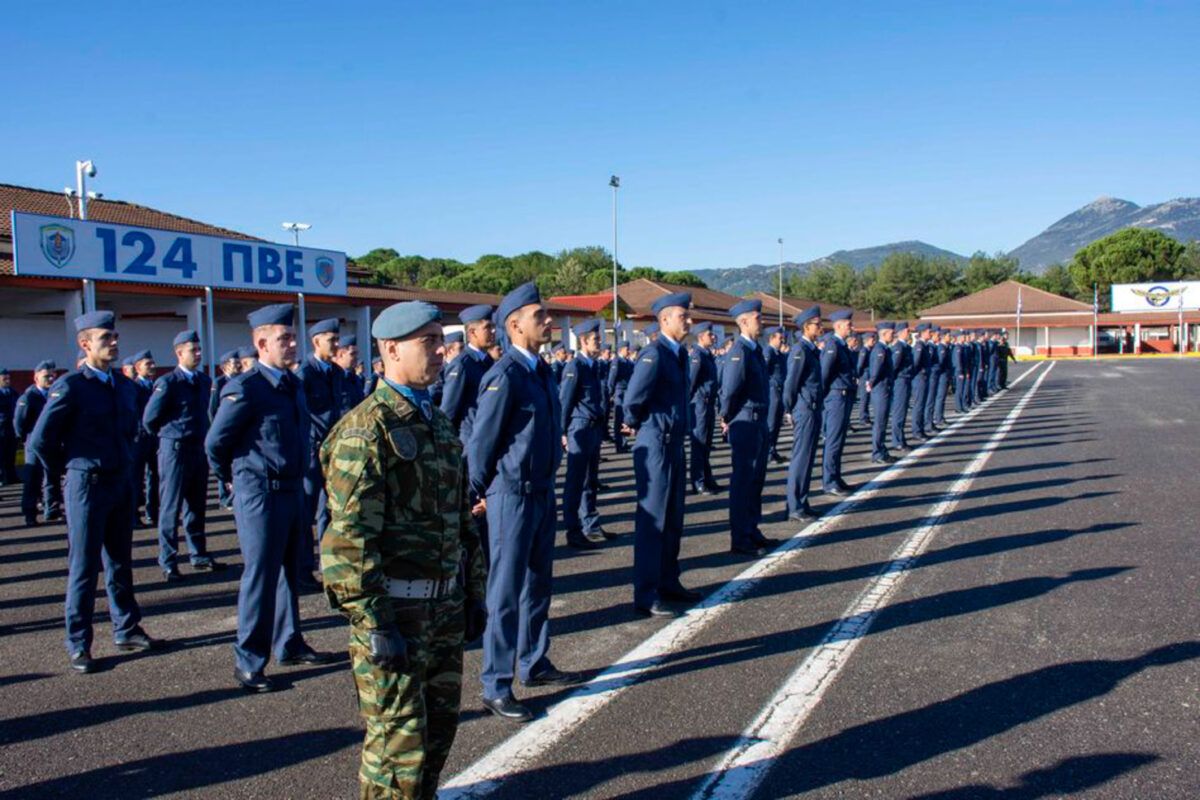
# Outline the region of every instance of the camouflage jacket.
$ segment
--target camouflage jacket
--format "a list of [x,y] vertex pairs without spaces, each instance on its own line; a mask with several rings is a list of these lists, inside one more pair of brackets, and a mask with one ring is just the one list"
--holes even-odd
[[465,594],[480,601],[485,595],[486,567],[467,498],[465,469],[458,434],[448,417],[435,407],[432,421],[427,423],[417,408],[382,380],[372,394],[333,426],[321,449],[321,463],[325,477],[330,521],[321,541],[321,563],[326,594],[332,608],[345,614],[353,624],[373,629],[394,622],[393,608],[385,588],[385,578],[454,580],[463,564]]

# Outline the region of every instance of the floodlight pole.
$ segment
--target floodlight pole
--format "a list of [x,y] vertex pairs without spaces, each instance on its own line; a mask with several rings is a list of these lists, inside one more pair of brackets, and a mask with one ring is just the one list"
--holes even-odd
[[617,197],[620,179],[617,175],[611,175],[609,184],[612,189],[612,211],[613,245],[612,259],[613,263],[613,316],[614,338],[618,319],[618,258],[617,249],[618,245],[617,210]]
[[778,296],[779,294],[778,306],[779,326],[783,327],[783,267],[784,263],[783,252],[783,239],[778,237],[779,253],[779,281]]

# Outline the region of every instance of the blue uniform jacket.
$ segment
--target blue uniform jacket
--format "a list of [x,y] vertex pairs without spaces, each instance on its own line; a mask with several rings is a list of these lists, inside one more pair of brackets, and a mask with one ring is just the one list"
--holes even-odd
[[312,448],[315,453],[332,427],[342,415],[342,406],[344,401],[343,370],[335,364],[323,364],[314,356],[310,355],[299,368],[298,374],[303,386],[305,400],[310,417]]
[[892,354],[893,380],[900,381],[911,381],[914,369],[912,348],[904,342],[898,340],[892,343]]
[[149,433],[168,440],[203,439],[208,430],[209,422],[208,412],[211,390],[211,381],[207,375],[201,372],[194,372],[191,381],[179,367],[157,380],[142,416],[142,424]]
[[821,373],[820,354],[815,345],[803,337],[792,349],[783,394],[783,402],[786,409],[795,408],[798,401],[803,400],[809,408],[815,410],[823,403],[823,391]]
[[615,398],[623,396],[634,370],[634,362],[630,359],[623,357],[617,357],[612,367],[608,370],[607,381],[610,396]]
[[252,491],[241,496],[248,499],[258,492],[273,489],[271,482],[278,482],[281,488],[300,491],[302,477],[307,468],[310,419],[303,390],[298,379],[286,370],[278,379],[263,367],[256,366],[249,371],[230,379],[222,390],[217,414],[205,440],[206,453],[213,472],[219,480]]
[[215,417],[219,405],[220,397],[220,393],[230,378],[223,373],[217,375],[212,384],[209,400],[208,416],[210,423]]
[[47,402],[49,392],[45,395],[34,385],[27,388],[17,401],[13,417],[13,430],[18,440],[25,440],[32,432]]
[[821,369],[822,381],[825,395],[832,391],[851,391],[855,388],[854,379],[855,358],[843,340],[835,336],[831,336],[821,352]]
[[718,375],[715,356],[708,350],[697,346],[691,352],[689,362],[689,377],[690,397],[694,402],[698,397],[705,401],[716,400],[718,385]]
[[362,379],[352,371],[347,372],[343,370],[342,378],[343,386],[343,402],[342,415],[359,405],[365,398],[364,389]]
[[765,409],[768,402],[768,382],[767,369],[762,352],[758,346],[751,345],[744,337],[739,336],[729,351],[720,393],[718,413],[720,418],[728,423],[745,413],[747,419],[755,419],[754,412],[759,409]]
[[513,347],[508,349],[502,358],[486,372],[482,380],[472,433],[467,448],[471,487],[479,497],[492,492],[519,494],[553,490],[555,474],[562,459],[560,413],[557,389],[548,366],[538,358],[536,366],[531,366],[522,352]]
[[10,388],[8,389],[0,390],[0,436],[4,435],[6,431],[12,429],[15,410],[18,399],[17,393]]
[[567,431],[574,422],[589,427],[602,424],[605,419],[604,401],[601,392],[600,369],[599,362],[592,360],[590,364],[584,362],[582,357],[577,355],[566,367],[563,371],[559,392],[561,430]]
[[451,364],[447,373],[440,406],[459,432],[460,441],[465,444],[469,441],[477,408],[479,391],[483,377],[494,364],[491,356],[468,346]]
[[888,345],[878,341],[871,350],[870,364],[868,368],[867,377],[872,388],[879,386],[891,381],[893,376],[893,365],[892,354]]
[[113,480],[130,471],[135,458],[135,441],[140,423],[137,412],[137,396],[133,382],[115,370],[110,373],[110,382],[102,381],[93,371],[73,371],[59,378],[51,388],[47,402],[28,441],[28,447],[39,461],[53,474],[59,474],[65,469],[91,471],[101,474],[107,480]]
[[777,391],[782,391],[785,383],[788,366],[788,359],[787,354],[768,346],[763,349],[766,369],[771,389]]
[[682,447],[688,424],[688,370],[686,366],[687,350],[681,345],[677,355],[661,335],[640,352],[626,391],[624,404],[626,424],[637,429],[641,440],[643,429],[657,432],[665,443]]

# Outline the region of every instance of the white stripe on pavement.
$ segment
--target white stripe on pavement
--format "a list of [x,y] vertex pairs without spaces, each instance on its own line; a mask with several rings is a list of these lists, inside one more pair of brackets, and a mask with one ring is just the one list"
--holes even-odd
[[954,509],[1053,367],[1052,362],[1009,413],[1001,424],[917,528],[894,553],[890,562],[850,605],[822,641],[801,663],[714,769],[701,789],[693,795],[693,800],[726,800],[749,797],[761,783],[829,689],[869,630],[877,614],[901,584],[921,554],[925,551],[940,525]]
[[[663,627],[578,689],[547,710],[545,715],[525,725],[478,760],[444,784],[438,795],[441,799],[482,797],[496,790],[506,777],[528,770],[557,743],[673,653],[682,649],[702,631],[765,578],[786,566],[822,532],[836,523],[854,507],[873,498],[889,483],[899,477],[934,446],[991,405],[1002,394],[996,395],[957,419],[934,437],[876,476],[824,515],[782,543],[771,553],[757,561],[673,622]],[[1011,388],[1039,369],[1044,362],[1040,362],[1012,381]]]

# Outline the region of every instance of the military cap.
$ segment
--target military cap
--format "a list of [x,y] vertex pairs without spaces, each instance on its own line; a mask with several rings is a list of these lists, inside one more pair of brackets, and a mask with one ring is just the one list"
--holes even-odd
[[692,300],[691,293],[682,292],[665,295],[652,302],[651,309],[654,314],[658,314],[668,308],[678,306],[687,309],[690,305]]
[[250,327],[255,328],[270,325],[294,326],[294,307],[289,303],[265,306],[250,313],[247,317]]
[[135,364],[145,359],[153,359],[152,351],[149,349],[144,349],[144,350],[134,353],[132,357]]
[[57,369],[56,364],[53,360],[43,360],[36,365],[34,369],[35,372],[39,372],[45,370],[55,371]]
[[762,301],[755,299],[747,299],[739,302],[729,309],[729,316],[735,319],[742,314],[754,312],[760,312],[762,308]]
[[109,311],[94,311],[75,317],[74,324],[76,332],[80,332],[91,329],[98,329],[115,330],[115,316],[113,312]]
[[464,309],[459,313],[458,318],[464,324],[488,319],[493,314],[493,308],[489,305],[474,305]]
[[338,318],[329,318],[319,321],[308,328],[308,334],[310,337],[326,333],[340,333],[340,322]]
[[224,364],[229,361],[234,360],[239,358],[239,349],[233,349],[228,351],[227,351],[221,355],[218,363]]
[[237,356],[240,359],[253,358],[257,358],[257,351],[255,347],[251,346],[238,347]]
[[658,333],[660,329],[658,323],[652,323],[643,330],[643,333],[648,336]]
[[794,324],[798,326],[802,326],[812,319],[820,317],[821,311],[819,306],[814,306],[797,314],[793,319]]
[[908,328],[908,321],[900,321],[896,322],[894,327],[897,332],[904,330]]
[[127,357],[121,360],[121,366],[124,367],[133,366],[135,362],[132,357]]
[[464,339],[462,331],[454,331],[445,335],[445,341],[447,344],[456,343],[461,343]]
[[76,352],[76,360],[86,359],[86,352],[81,349]]
[[926,330],[930,330],[931,326],[927,323],[920,323],[914,328],[918,332],[922,332]]
[[381,364],[382,362],[382,357],[380,356],[375,356],[372,360],[372,365]]
[[535,283],[529,282],[518,287],[503,297],[497,309],[496,318],[501,327],[505,323],[510,315],[523,307],[533,304],[541,304],[540,294]]
[[346,348],[358,345],[357,344],[357,340],[355,335],[348,335],[339,337],[339,347]]
[[191,343],[199,343],[200,339],[198,333],[194,330],[189,329],[179,333],[174,337],[173,346],[178,346]]
[[599,331],[603,321],[599,319],[592,319],[577,324],[572,328],[577,337],[590,333]]
[[876,338],[876,330],[868,330],[862,333],[863,339],[870,338]]
[[876,323],[876,330],[895,330],[895,323],[884,321]]
[[551,352],[559,352],[565,349],[564,345],[560,342],[555,344],[551,349]]
[[374,338],[384,340],[402,339],[414,333],[429,323],[440,321],[441,313],[437,307],[425,301],[406,301],[391,305],[382,312],[373,323],[371,331]]
[[696,335],[710,331],[713,323],[707,322],[701,322],[691,327],[691,332]]
[[850,320],[852,316],[852,311],[849,309],[841,309],[831,313],[829,319],[833,322],[845,320]]

